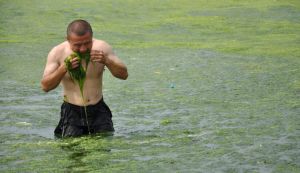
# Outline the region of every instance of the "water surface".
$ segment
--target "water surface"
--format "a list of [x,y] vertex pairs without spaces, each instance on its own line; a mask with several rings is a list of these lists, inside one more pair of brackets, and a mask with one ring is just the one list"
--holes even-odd
[[[215,172],[300,172],[300,126],[299,122],[300,104],[299,100],[300,88],[300,48],[300,5],[298,1],[210,1],[129,1],[71,1],[14,1],[0,1],[1,8],[0,47],[0,73],[1,165],[0,172]],[[101,135],[70,139],[54,139],[53,131],[58,122],[62,99],[60,87],[48,93],[41,92],[39,82],[41,78],[47,55],[51,48],[64,40],[66,25],[75,18],[84,18],[91,22],[94,29],[95,37],[103,39],[110,43],[119,57],[127,64],[130,76],[127,81],[116,80],[107,70],[104,75],[104,99],[113,112],[113,119],[116,131],[112,136]]]

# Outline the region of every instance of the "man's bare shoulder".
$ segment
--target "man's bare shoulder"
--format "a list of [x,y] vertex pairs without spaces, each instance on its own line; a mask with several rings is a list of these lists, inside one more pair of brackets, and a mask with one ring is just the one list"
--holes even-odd
[[65,41],[59,44],[52,48],[54,49],[50,50],[56,53],[62,53],[66,51],[69,46],[67,41]]
[[95,38],[93,38],[93,44],[107,44],[106,41],[97,39]]
[[108,49],[106,48],[110,47],[108,43],[106,41],[97,39],[94,38],[93,41],[93,48],[92,49],[100,50],[99,49],[101,50],[102,49]]
[[71,51],[69,47],[69,45],[67,41],[65,41],[61,43],[52,48],[52,49],[49,54],[49,58],[52,58],[57,60],[60,61],[60,59],[61,59],[67,56],[71,53]]

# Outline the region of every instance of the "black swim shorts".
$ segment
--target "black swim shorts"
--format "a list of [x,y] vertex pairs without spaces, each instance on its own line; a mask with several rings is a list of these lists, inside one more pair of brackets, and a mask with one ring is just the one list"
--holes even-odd
[[84,107],[75,105],[65,102],[61,105],[61,118],[54,132],[56,137],[75,137],[84,135],[97,133],[104,132],[110,132],[114,131],[112,119],[112,114],[109,108],[102,99],[97,103],[98,104],[86,106],[87,116],[86,116]]

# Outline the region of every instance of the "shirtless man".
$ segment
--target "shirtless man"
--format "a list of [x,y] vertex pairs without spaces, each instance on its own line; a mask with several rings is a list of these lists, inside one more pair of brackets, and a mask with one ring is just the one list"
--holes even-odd
[[[110,45],[104,41],[93,38],[93,34],[92,29],[89,23],[83,20],[75,20],[68,25],[67,32],[67,41],[64,42],[54,47],[48,55],[47,61],[41,82],[41,86],[44,91],[47,92],[56,88],[61,82],[63,87],[64,101],[61,107],[61,118],[54,132],[56,136],[64,137],[69,136],[79,136],[87,134],[109,131],[114,131],[111,112],[109,108],[104,102],[102,96],[102,78],[105,65],[114,76],[120,79],[126,80],[128,76],[127,69],[124,63],[114,54]],[[87,115],[85,115],[84,104],[81,95],[78,83],[73,81],[68,74],[64,59],[74,52],[84,53],[90,50],[90,61],[93,63],[89,63],[87,69],[83,92],[85,99],[85,103],[87,110]],[[71,60],[72,68],[77,68],[79,65],[78,57]],[[85,60],[82,60],[83,67],[85,67]]]

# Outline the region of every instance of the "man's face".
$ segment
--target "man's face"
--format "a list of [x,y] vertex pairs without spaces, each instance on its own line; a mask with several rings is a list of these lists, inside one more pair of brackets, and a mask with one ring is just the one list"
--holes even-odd
[[79,36],[73,33],[70,34],[67,38],[68,41],[72,50],[75,52],[84,53],[88,51],[89,50],[91,50],[92,46],[92,36],[88,31],[85,35],[81,36]]

